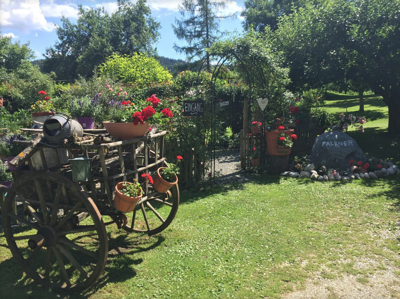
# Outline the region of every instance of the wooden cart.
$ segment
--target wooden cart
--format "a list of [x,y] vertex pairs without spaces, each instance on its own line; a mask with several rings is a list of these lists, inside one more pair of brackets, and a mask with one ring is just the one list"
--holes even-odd
[[[168,227],[177,213],[179,202],[179,189],[177,184],[166,193],[161,194],[154,190],[150,184],[142,178],[141,174],[154,171],[163,164],[167,164],[163,156],[165,131],[129,140],[113,142],[102,130],[86,130],[83,138],[79,142],[75,139],[55,147],[45,143],[38,138],[14,162],[18,160],[29,165],[30,170],[13,171],[14,181],[13,186],[8,190],[2,205],[2,222],[6,240],[15,259],[25,272],[37,283],[55,289],[71,291],[81,291],[91,286],[104,271],[108,253],[108,240],[106,230],[107,225],[115,224],[129,232],[138,232],[150,235],[158,233]],[[145,193],[136,206],[135,210],[127,215],[116,210],[113,205],[114,187],[119,181],[132,181],[134,178],[140,183]],[[70,163],[62,164],[64,154],[71,160],[76,151],[91,159],[91,178],[84,182],[72,182],[72,172]],[[43,170],[31,170],[38,167],[37,157],[41,157],[40,166]]]

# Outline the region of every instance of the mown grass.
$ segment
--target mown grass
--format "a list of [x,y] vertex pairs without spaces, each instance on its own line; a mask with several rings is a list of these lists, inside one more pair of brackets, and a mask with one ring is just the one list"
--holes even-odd
[[[200,192],[186,191],[181,192],[181,204],[176,218],[164,232],[152,237],[120,231],[114,226],[108,227],[109,243],[109,257],[104,274],[94,287],[81,294],[73,295],[52,292],[34,284],[19,268],[13,260],[5,242],[4,235],[0,233],[0,294],[5,298],[141,298],[280,298],[283,294],[305,288],[305,282],[317,276],[329,279],[335,279],[347,274],[355,275],[360,283],[373,286],[373,275],[388,269],[400,274],[399,252],[400,232],[398,213],[400,209],[400,175],[378,180],[362,180],[350,182],[318,182],[273,176],[254,176],[252,181],[243,185],[229,185],[206,189]],[[365,133],[350,132],[364,150],[380,157],[400,161],[394,142],[399,142],[384,134],[385,128],[379,118],[371,120]],[[359,104],[350,105],[352,98],[345,99],[346,103],[338,99],[327,101],[326,108],[342,110],[328,105],[346,105],[350,111]],[[380,100],[370,96],[366,101],[372,108]],[[385,107],[375,109],[384,113]]]

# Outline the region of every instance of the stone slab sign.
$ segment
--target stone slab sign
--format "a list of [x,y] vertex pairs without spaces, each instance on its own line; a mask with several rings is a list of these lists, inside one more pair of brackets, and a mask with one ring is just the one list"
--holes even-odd
[[360,160],[364,162],[368,159],[354,139],[345,133],[338,131],[324,133],[315,139],[310,159],[315,165],[324,165],[328,168],[345,169],[349,169],[349,161],[353,159],[356,162]]

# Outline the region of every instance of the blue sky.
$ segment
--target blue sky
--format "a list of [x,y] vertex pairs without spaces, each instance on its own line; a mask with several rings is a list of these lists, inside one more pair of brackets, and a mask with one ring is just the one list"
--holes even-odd
[[[117,1],[108,0],[102,0],[98,1],[94,0],[0,0],[0,28],[2,36],[11,36],[13,42],[18,41],[23,44],[29,42],[31,48],[35,53],[37,59],[42,59],[46,49],[54,45],[57,40],[56,27],[61,24],[60,19],[63,14],[73,22],[77,19],[77,9],[79,4],[91,8],[99,6],[104,6],[106,10],[110,13],[117,9]],[[152,15],[157,21],[161,23],[162,28],[160,31],[161,37],[156,45],[159,55],[171,58],[180,59],[185,59],[184,55],[177,54],[173,48],[173,44],[176,43],[181,46],[185,45],[184,41],[179,41],[175,36],[171,25],[174,23],[176,18],[180,19],[181,16],[178,10],[178,5],[182,3],[182,0],[147,0],[147,4],[152,10]],[[237,18],[233,20],[224,20],[220,22],[220,30],[229,32],[242,31],[242,18]],[[240,11],[244,8],[244,0],[232,0],[221,13],[233,13],[237,12],[240,17]],[[134,2],[137,0],[130,0]]]

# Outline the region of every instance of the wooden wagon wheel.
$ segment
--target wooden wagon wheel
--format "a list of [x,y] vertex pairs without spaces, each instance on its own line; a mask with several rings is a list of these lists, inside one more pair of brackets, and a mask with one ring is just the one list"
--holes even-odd
[[124,229],[128,231],[143,232],[152,235],[159,233],[169,226],[176,214],[178,209],[180,199],[178,183],[176,184],[166,193],[156,193],[152,195],[150,194],[149,198],[140,204],[138,204],[133,212],[130,218],[128,214],[128,223],[123,226]]
[[[48,172],[29,172],[16,180],[7,195],[3,206],[2,219],[5,236],[9,247],[14,257],[25,272],[37,283],[54,289],[70,291],[81,291],[89,287],[97,280],[104,270],[108,252],[108,242],[104,223],[96,206],[88,195],[76,184],[67,178],[59,174]],[[24,211],[14,212],[11,205],[16,201],[24,205]],[[25,225],[15,226],[15,220]]]

